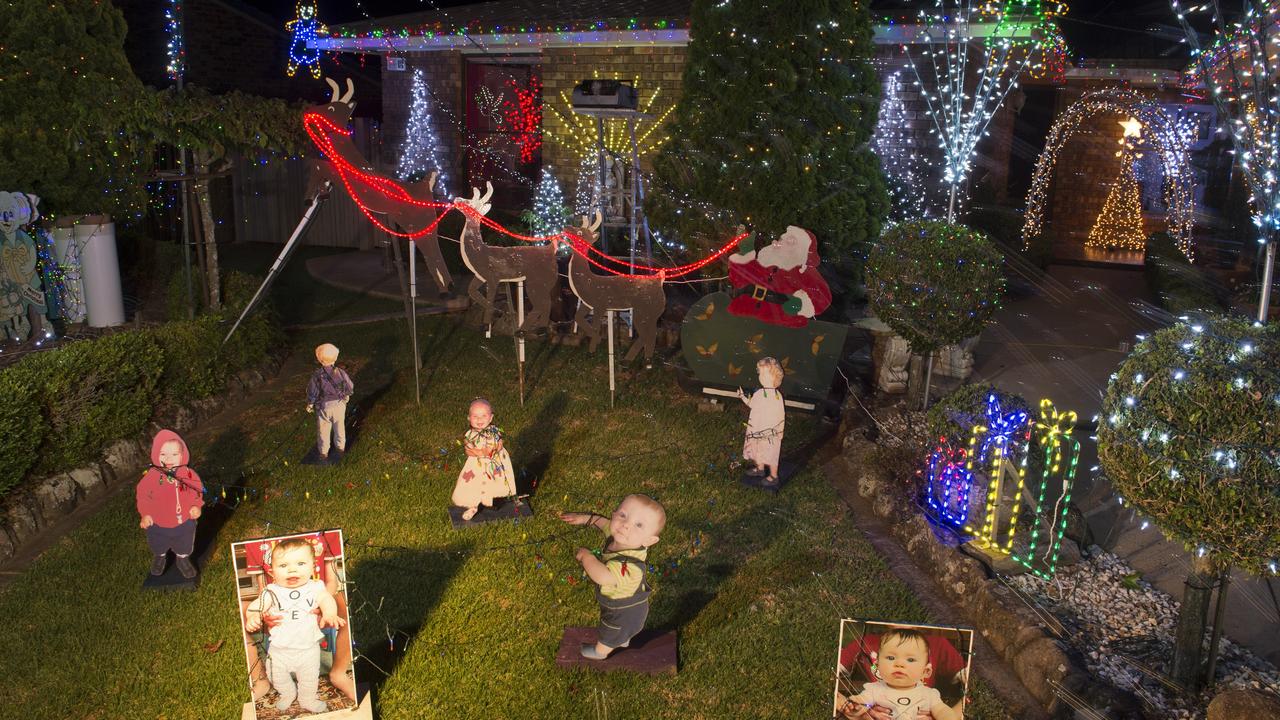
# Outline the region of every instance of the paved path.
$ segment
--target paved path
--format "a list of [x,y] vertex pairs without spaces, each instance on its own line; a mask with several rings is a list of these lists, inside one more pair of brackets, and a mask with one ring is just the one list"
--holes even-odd
[[[1060,409],[1076,409],[1084,426],[1098,413],[1109,377],[1134,343],[1136,335],[1161,327],[1160,312],[1152,309],[1142,272],[1120,269],[1056,265],[1036,284],[1034,295],[1009,298],[975,350],[975,369],[971,382],[988,382],[1023,396],[1034,405],[1043,397],[1052,398]],[[1180,600],[1191,557],[1179,544],[1166,541],[1153,525],[1144,531],[1132,512],[1119,506],[1108,483],[1095,479],[1089,469],[1097,464],[1096,446],[1081,429],[1082,454],[1075,496],[1099,545],[1122,556],[1150,583]],[[1280,581],[1236,573],[1229,591],[1225,628],[1229,637],[1280,667]]]

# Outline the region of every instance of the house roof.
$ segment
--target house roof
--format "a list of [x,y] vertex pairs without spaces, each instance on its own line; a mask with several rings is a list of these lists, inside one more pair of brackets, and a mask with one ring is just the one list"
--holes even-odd
[[427,29],[439,34],[453,33],[465,29],[474,34],[489,34],[497,30],[515,30],[521,28],[561,26],[585,27],[603,22],[611,28],[625,27],[629,24],[652,28],[655,21],[662,20],[681,28],[687,27],[693,0],[554,0],[492,0],[465,5],[334,26],[330,27],[330,35],[338,37],[362,37],[376,33],[397,34],[404,30],[416,35]]

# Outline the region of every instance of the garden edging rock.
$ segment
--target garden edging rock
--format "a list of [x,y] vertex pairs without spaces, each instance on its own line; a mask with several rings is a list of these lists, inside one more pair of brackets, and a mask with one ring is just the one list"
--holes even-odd
[[844,473],[876,516],[887,521],[892,535],[921,570],[934,578],[951,603],[962,609],[993,650],[1012,666],[1025,689],[1050,713],[1071,715],[1061,697],[1063,689],[1088,700],[1089,704],[1111,718],[1137,717],[1141,707],[1136,697],[1097,679],[1071,649],[1048,633],[1037,615],[979,561],[963,553],[953,538],[945,537],[947,531],[936,529],[909,499],[904,481],[878,464],[874,456],[877,446],[855,430],[845,437],[841,459]]
[[242,371],[229,379],[226,389],[218,395],[191,402],[188,406],[159,410],[149,423],[144,437],[118,440],[103,451],[100,460],[75,469],[27,481],[7,494],[0,504],[0,565],[14,557],[31,540],[90,500],[104,495],[119,485],[137,479],[148,463],[150,440],[159,429],[170,428],[181,434],[188,433],[279,374],[287,354],[269,356],[259,368]]

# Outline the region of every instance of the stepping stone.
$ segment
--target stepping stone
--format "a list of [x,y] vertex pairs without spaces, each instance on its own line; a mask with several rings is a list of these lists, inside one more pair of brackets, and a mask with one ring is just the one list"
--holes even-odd
[[676,632],[672,631],[660,633],[648,630],[641,632],[630,641],[629,647],[615,649],[605,660],[592,660],[581,656],[580,649],[583,644],[596,644],[597,632],[596,627],[566,627],[555,660],[556,664],[562,668],[584,667],[604,672],[621,671],[645,674],[676,674],[678,663],[678,642]]
[[740,483],[746,486],[763,490],[776,495],[792,478],[799,469],[799,465],[792,461],[784,459],[779,461],[778,476],[778,482],[774,484],[766,484],[763,476],[756,476],[743,472],[740,478]]
[[490,508],[481,506],[478,512],[469,520],[463,520],[462,516],[466,508],[450,506],[448,512],[454,530],[481,525],[490,522],[516,520],[533,517],[533,512],[527,497],[522,497],[514,503],[507,501]]

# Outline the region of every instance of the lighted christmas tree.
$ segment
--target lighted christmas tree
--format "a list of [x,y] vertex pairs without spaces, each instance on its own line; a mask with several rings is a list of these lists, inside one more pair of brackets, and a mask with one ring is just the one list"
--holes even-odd
[[449,197],[446,167],[440,158],[441,144],[431,120],[431,101],[423,70],[414,68],[411,92],[411,106],[406,128],[405,139],[397,172],[399,177],[405,179],[417,176],[424,176],[431,172],[438,172],[435,187],[436,193],[444,197]]
[[1141,125],[1138,120],[1131,118],[1120,123],[1124,128],[1124,135],[1121,140],[1122,150],[1117,153],[1121,160],[1121,170],[1106,199],[1103,208],[1089,234],[1085,247],[1103,249],[1141,250],[1145,247],[1145,235],[1142,228],[1142,214],[1140,189],[1135,172],[1135,161],[1142,156],[1136,150],[1136,144],[1141,134]]
[[545,166],[541,172],[541,177],[535,188],[533,207],[522,214],[522,218],[528,225],[532,234],[536,236],[554,235],[561,232],[566,226],[570,213],[558,181],[549,168]]
[[927,217],[925,193],[926,189],[921,180],[917,147],[911,135],[911,130],[901,95],[901,81],[896,71],[887,80],[881,102],[879,118],[873,137],[872,148],[880,159],[883,173],[891,196],[892,206],[888,219],[893,222],[900,222]]
[[599,169],[597,155],[589,154],[582,157],[579,164],[574,201],[574,214],[579,215],[591,215],[599,206]]

